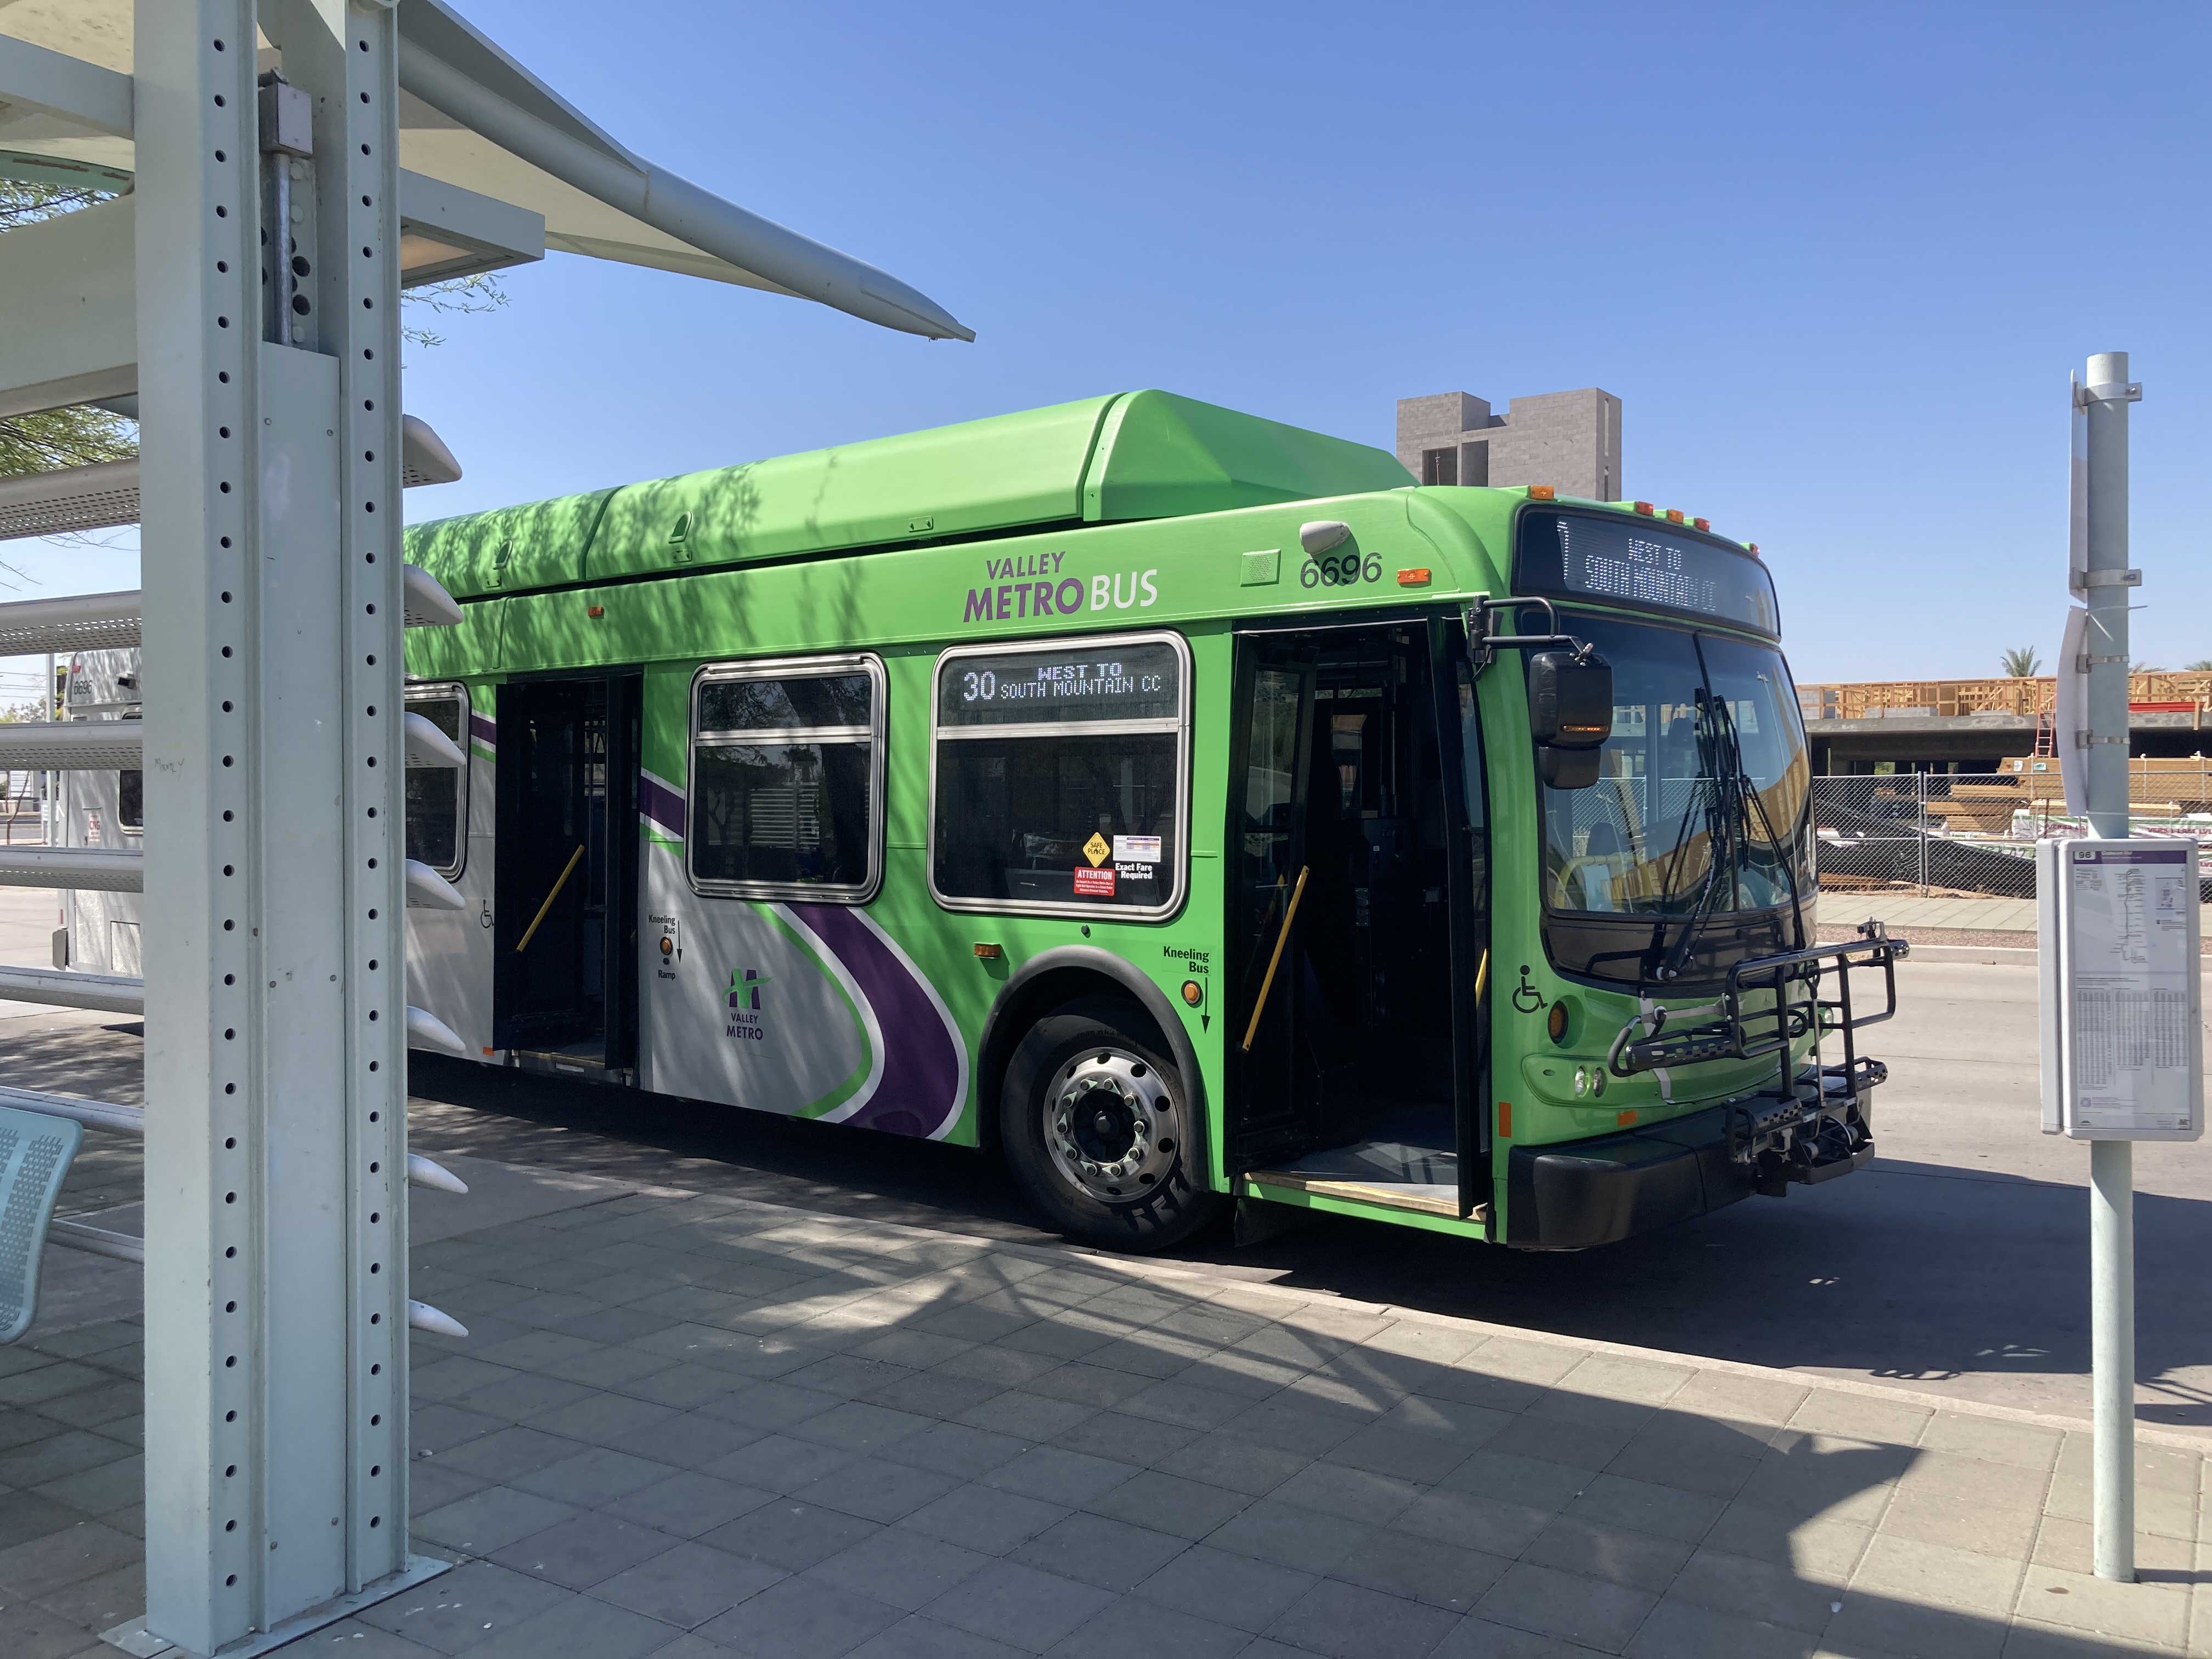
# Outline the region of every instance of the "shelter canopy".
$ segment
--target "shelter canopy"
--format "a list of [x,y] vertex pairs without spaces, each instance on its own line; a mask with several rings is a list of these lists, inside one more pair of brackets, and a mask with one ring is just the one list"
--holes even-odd
[[[400,164],[406,172],[543,216],[544,246],[814,300],[882,325],[934,338],[973,339],[973,332],[926,295],[882,270],[721,199],[625,148],[460,16],[443,0],[400,0]],[[136,168],[128,125],[58,108],[38,98],[33,70],[0,51],[0,175],[116,180]],[[133,0],[0,0],[0,34],[127,76],[132,70]],[[407,226],[418,245],[410,269],[442,273],[466,262],[438,264],[422,224]],[[264,25],[262,68],[281,67],[282,42],[270,40]]]

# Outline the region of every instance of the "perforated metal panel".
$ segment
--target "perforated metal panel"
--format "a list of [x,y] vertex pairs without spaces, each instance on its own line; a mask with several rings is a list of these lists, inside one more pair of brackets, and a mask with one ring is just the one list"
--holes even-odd
[[27,722],[0,725],[0,766],[20,770],[140,769],[141,765],[143,728],[137,720],[85,720],[46,723]]
[[13,1343],[27,1332],[35,1311],[40,1266],[56,1199],[82,1139],[82,1128],[76,1122],[0,1106],[0,1344]]
[[60,654],[137,646],[141,638],[141,599],[138,592],[129,591],[12,602],[0,606],[0,655],[34,654],[50,651]]
[[9,885],[132,893],[143,891],[143,854],[136,850],[33,847],[0,847],[0,885]]
[[93,465],[9,479],[0,489],[0,539],[62,534],[133,523],[139,518],[139,463],[135,459]]

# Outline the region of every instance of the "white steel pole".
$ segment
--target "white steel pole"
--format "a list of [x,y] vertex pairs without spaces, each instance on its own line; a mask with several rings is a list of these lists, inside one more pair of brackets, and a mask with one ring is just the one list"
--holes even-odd
[[2129,580],[2129,497],[2127,353],[2105,353],[2089,356],[2086,387],[2088,448],[2087,462],[2087,723],[2090,736],[2085,775],[2092,833],[2104,838],[2124,837],[2129,832],[2129,606],[2136,587]]
[[[54,773],[43,771],[40,775],[42,830],[46,845],[58,845],[58,818],[55,808]],[[42,720],[49,724],[55,720],[58,712],[55,698],[55,655],[49,652],[46,656],[40,703]]]
[[[2129,729],[2129,605],[2137,581],[2129,568],[2129,404],[2136,393],[2129,385],[2127,353],[2102,353],[2088,357],[2086,374],[2088,652],[2087,791],[2091,832],[2099,837],[2124,837],[2130,830]],[[2097,1139],[2090,1143],[2094,1463],[2094,1567],[2098,1577],[2134,1581],[2134,1396],[2136,1361],[2131,1142]]]
[[[395,20],[390,4],[306,0],[136,0],[137,313],[143,482],[146,1035],[147,1628],[192,1655],[287,1632],[421,1568],[407,1559],[405,1170],[397,264]],[[258,34],[282,51],[283,76],[313,99],[312,155],[264,155],[256,85]],[[264,338],[262,173],[286,169],[288,212],[266,229],[300,279],[278,343]]]
[[254,391],[259,305],[252,0],[137,0],[134,35],[137,310],[145,605],[162,623],[146,633],[143,652],[146,817],[145,920],[147,1146],[145,1319],[146,1565],[149,1628],[189,1652],[207,1654],[252,1630],[264,1530],[259,1505],[264,1230],[259,1219],[255,1050],[263,1040],[255,1000],[252,745],[250,630],[243,625],[259,461]]

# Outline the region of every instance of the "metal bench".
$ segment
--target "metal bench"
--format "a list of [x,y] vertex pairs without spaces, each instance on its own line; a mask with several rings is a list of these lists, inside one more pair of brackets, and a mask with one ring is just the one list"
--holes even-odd
[[78,1122],[0,1105],[0,1346],[14,1342],[27,1331],[35,1312],[40,1268],[58,1193],[82,1141],[83,1131]]

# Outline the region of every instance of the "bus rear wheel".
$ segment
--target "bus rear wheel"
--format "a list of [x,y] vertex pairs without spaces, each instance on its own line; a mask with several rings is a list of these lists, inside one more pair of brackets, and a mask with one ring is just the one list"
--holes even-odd
[[1186,1083],[1141,1014],[1110,1001],[1074,1005],[1042,1018],[1022,1039],[1010,1060],[1002,1096],[1002,1142],[1015,1177],[1060,1231],[1086,1242],[1140,1252],[1164,1249],[1191,1236],[1221,1212],[1220,1197],[1196,1184],[1192,1175],[1198,1163],[1186,1139],[1197,1132]]

